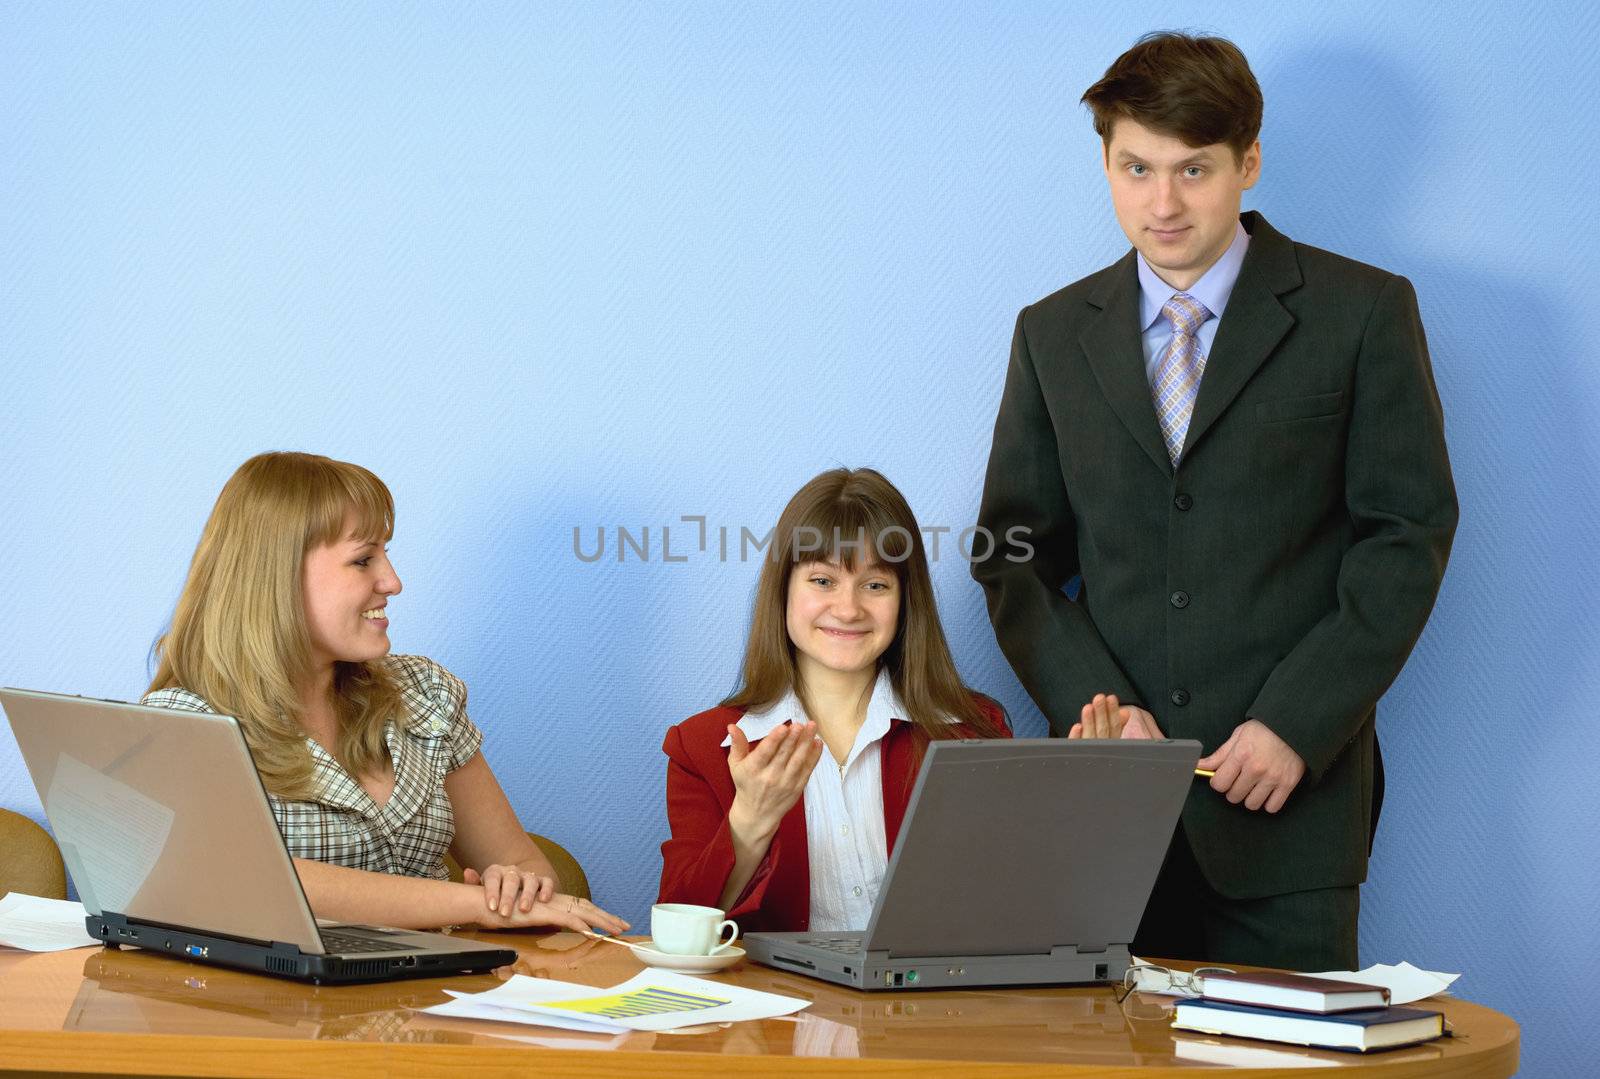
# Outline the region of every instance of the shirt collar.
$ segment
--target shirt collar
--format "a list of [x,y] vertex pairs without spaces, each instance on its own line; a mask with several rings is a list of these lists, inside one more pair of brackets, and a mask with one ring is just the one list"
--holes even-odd
[[[1249,242],[1249,235],[1239,222],[1234,237],[1226,251],[1186,293],[1205,305],[1216,319],[1221,318],[1239,276]],[[1159,277],[1141,254],[1136,255],[1141,298],[1141,333],[1148,331],[1161,315],[1161,309],[1177,291]]]
[[[398,725],[392,720],[385,723],[384,735],[390,754],[394,783],[389,797],[380,808],[344,766],[315,739],[307,737],[306,744],[313,760],[312,801],[353,811],[368,819],[387,817],[396,821],[409,820],[421,806],[430,790],[431,773],[418,771],[416,757]],[[416,732],[416,725],[412,721],[406,729]]]
[[[893,689],[892,680],[887,669],[880,669],[869,700],[865,720],[850,754],[845,763],[846,768],[864,748],[886,735],[893,721],[909,722],[903,703]],[[808,718],[796,692],[792,688],[776,704],[760,711],[749,711],[735,724],[749,742],[755,742],[786,722],[803,723]],[[724,747],[731,745],[731,733],[720,744]]]

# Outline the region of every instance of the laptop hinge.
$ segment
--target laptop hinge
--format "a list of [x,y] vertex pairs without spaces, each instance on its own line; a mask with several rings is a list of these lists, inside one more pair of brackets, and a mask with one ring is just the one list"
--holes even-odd
[[189,927],[144,919],[135,919],[119,914],[103,915],[102,918],[120,919],[121,923],[131,928],[143,926],[166,932],[188,934],[192,936],[200,936],[259,947],[279,947],[279,943],[260,939],[208,930],[203,932]]
[[1054,946],[1051,950],[1051,958],[1061,958],[1084,954],[1103,953],[1107,951],[1107,945],[1102,943],[1094,944],[1062,945]]

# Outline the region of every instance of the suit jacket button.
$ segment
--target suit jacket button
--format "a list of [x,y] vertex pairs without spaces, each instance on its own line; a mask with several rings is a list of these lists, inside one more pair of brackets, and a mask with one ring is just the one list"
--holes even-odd
[[1174,497],[1174,506],[1180,511],[1187,511],[1192,508],[1193,502],[1192,496],[1187,493],[1180,493]]
[[1170,695],[1170,699],[1173,704],[1180,707],[1187,705],[1191,699],[1189,691],[1182,689],[1174,689]]
[[1172,606],[1178,609],[1182,609],[1188,606],[1190,601],[1190,597],[1186,592],[1179,590],[1171,594],[1170,601]]

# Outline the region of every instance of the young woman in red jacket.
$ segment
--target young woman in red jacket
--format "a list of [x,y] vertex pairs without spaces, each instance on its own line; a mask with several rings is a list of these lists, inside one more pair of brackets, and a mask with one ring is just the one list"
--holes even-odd
[[666,735],[668,813],[672,836],[664,845],[660,900],[724,908],[744,929],[841,931],[864,929],[905,812],[924,746],[933,738],[1010,737],[1002,708],[961,684],[941,628],[919,526],[900,492],[876,471],[836,469],[807,482],[783,510],[761,571],[740,688],[719,706],[678,723]]

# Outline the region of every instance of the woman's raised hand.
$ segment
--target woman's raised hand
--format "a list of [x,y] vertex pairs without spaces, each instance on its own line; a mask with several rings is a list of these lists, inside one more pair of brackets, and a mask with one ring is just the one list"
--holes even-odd
[[743,731],[730,724],[729,770],[736,789],[736,795],[729,814],[730,824],[748,840],[755,835],[771,836],[784,816],[800,797],[823,751],[823,743],[813,722],[786,724],[773,729],[752,748]]

